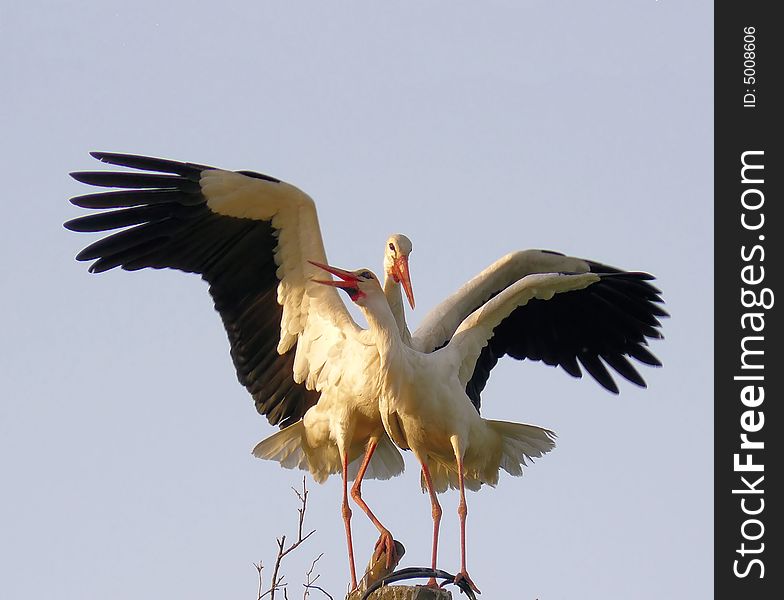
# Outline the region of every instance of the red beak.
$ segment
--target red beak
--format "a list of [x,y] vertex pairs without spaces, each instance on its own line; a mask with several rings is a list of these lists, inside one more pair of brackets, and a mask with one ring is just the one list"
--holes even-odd
[[393,275],[397,282],[401,284],[405,292],[407,298],[412,309],[415,309],[415,302],[410,277],[407,256],[401,256],[394,261],[392,269]]
[[356,284],[359,280],[354,273],[335,267],[313,261],[307,261],[311,264],[340,278],[340,281],[330,280],[312,280],[316,283],[346,289],[356,289]]

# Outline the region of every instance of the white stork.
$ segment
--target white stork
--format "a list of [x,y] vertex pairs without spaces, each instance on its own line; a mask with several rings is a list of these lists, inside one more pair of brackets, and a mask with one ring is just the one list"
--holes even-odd
[[[255,454],[309,470],[319,483],[335,472],[343,475],[342,511],[346,532],[352,588],[356,586],[347,485],[350,467],[358,469],[351,495],[380,531],[377,552],[386,551],[388,564],[393,560],[394,544],[391,535],[361,498],[362,477],[385,479],[402,473],[404,465],[400,453],[385,433],[378,410],[379,354],[350,316],[337,292],[311,283],[312,276],[319,272],[304,259],[327,260],[313,200],[294,186],[265,175],[248,171],[232,172],[196,164],[114,153],[92,153],[93,157],[106,163],[151,172],[78,172],[71,175],[81,183],[123,189],[80,196],[70,200],[80,208],[113,209],[70,220],[64,227],[81,233],[124,229],[92,244],[77,255],[77,261],[95,260],[89,271],[98,273],[111,269],[171,268],[197,273],[209,283],[209,289],[227,332],[238,377],[253,397],[258,412],[285,429],[256,447]],[[390,304],[404,327],[401,285],[413,308],[414,301],[408,269],[411,241],[398,233],[387,240],[384,263]]]
[[[461,567],[454,581],[464,580],[476,590],[467,572],[465,536],[466,507],[465,488],[478,489],[484,483],[496,485],[500,469],[519,476],[526,461],[543,455],[554,447],[554,433],[536,426],[483,419],[479,414],[479,394],[493,366],[506,352],[520,359],[527,356],[566,366],[568,371],[579,359],[606,388],[613,381],[598,358],[602,357],[635,383],[644,384],[623,355],[639,356],[658,363],[647,350],[642,352],[646,337],[658,338],[659,292],[649,284],[650,274],[620,272],[608,267],[608,273],[543,273],[524,276],[481,305],[453,328],[449,322],[431,336],[448,341],[433,353],[421,352],[406,345],[375,274],[365,269],[352,272],[322,264],[313,263],[341,279],[318,282],[345,290],[365,315],[381,356],[383,378],[380,409],[386,432],[399,447],[412,450],[422,467],[423,486],[430,495],[433,520],[432,569],[436,569],[438,540],[441,512],[436,493],[451,487],[458,487],[461,549]],[[455,313],[457,306],[480,287],[482,274],[441,306],[433,320],[440,323]]]

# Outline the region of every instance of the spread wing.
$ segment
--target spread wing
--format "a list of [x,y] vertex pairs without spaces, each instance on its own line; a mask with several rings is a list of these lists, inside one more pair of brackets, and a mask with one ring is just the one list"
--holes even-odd
[[532,300],[549,301],[558,293],[573,292],[587,287],[599,281],[599,276],[590,273],[584,274],[571,274],[549,273],[529,275],[510,286],[468,316],[458,327],[445,349],[449,353],[459,358],[459,379],[463,385],[467,385],[472,378],[483,348],[487,347],[496,334],[496,330],[517,311],[523,310]]
[[648,281],[654,278],[647,274],[629,273],[595,262],[565,256],[549,251],[529,250],[511,254],[499,260],[474,278],[430,313],[414,335],[414,345],[423,351],[431,351],[445,345],[455,333],[460,323],[490,298],[494,299],[531,273],[556,272],[611,274],[583,290],[555,296],[545,302],[533,296],[525,307],[514,310],[494,327],[494,335],[482,348],[466,386],[466,391],[476,407],[480,406],[480,397],[492,369],[505,354],[517,359],[540,360],[551,366],[560,366],[572,376],[581,377],[583,368],[606,389],[618,394],[618,388],[607,366],[634,384],[645,386],[645,382],[628,359],[633,358],[645,364],[659,367],[660,361],[647,350],[648,339],[661,339],[659,318],[668,315],[661,307],[660,291]]
[[560,272],[583,273],[590,271],[590,266],[586,261],[545,250],[526,250],[511,253],[499,259],[474,277],[430,311],[414,333],[412,344],[417,350],[428,353],[445,345],[451,339],[461,322],[490,299],[527,275],[538,273],[556,273]]
[[124,154],[92,153],[94,157],[106,163],[138,170],[121,172],[103,171],[72,173],[73,177],[84,184],[119,189],[75,197],[72,204],[99,212],[68,221],[64,227],[78,232],[115,232],[89,245],[76,256],[79,261],[94,261],[89,270],[98,273],[117,267],[127,270],[170,268],[200,274],[206,282],[227,333],[238,378],[253,397],[258,411],[272,423],[285,426],[301,418],[307,409],[317,402],[322,383],[333,377],[328,359],[353,339],[359,330],[335,290],[309,282],[316,271],[306,260],[327,261],[313,199],[294,186],[263,174],[246,171],[233,172],[196,164]]

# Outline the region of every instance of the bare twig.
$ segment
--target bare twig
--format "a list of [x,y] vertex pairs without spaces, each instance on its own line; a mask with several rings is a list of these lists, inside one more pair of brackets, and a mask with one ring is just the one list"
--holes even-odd
[[328,592],[319,586],[313,584],[320,578],[320,574],[316,574],[313,578],[313,574],[317,562],[323,557],[323,552],[319,556],[314,559],[309,569],[306,573],[306,581],[303,585],[305,589],[303,595],[303,600],[306,600],[309,596],[311,589],[315,589],[320,591],[332,600],[335,600]]
[[[297,509],[298,513],[297,539],[286,548],[286,536],[284,535],[277,539],[278,552],[274,563],[270,589],[262,593],[262,571],[263,567],[261,564],[255,565],[259,573],[259,591],[257,600],[260,600],[269,594],[269,600],[274,600],[276,590],[283,589],[284,600],[288,600],[286,585],[284,581],[285,576],[279,574],[282,561],[288,554],[297,548],[311,536],[315,533],[315,529],[303,536],[304,519],[307,508],[308,490],[307,490],[305,478],[303,476],[302,488],[301,492],[296,489],[292,488],[300,502],[300,507]],[[310,570],[307,574],[308,580],[312,574],[317,559],[313,563]]]
[[309,588],[315,589],[321,592],[331,600],[334,600],[333,596],[331,595],[325,590],[322,587],[314,585],[305,586]]
[[258,581],[259,581],[258,585],[257,600],[261,600],[262,596],[263,584],[263,565],[261,561],[258,563],[254,563],[254,567],[258,570]]
[[[315,569],[316,563],[323,557],[323,553],[320,554],[313,560],[310,567],[306,573],[306,583],[303,585],[307,586],[314,583],[320,577],[320,573],[313,577],[313,573]],[[304,597],[307,597],[307,591],[306,591]]]

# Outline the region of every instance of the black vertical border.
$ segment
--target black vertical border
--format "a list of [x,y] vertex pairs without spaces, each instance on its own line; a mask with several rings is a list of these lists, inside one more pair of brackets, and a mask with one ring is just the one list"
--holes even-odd
[[[784,303],[784,250],[780,249],[784,240],[783,192],[782,129],[784,66],[781,53],[784,23],[774,17],[775,2],[733,0],[714,3],[715,149],[714,161],[715,205],[715,455],[715,523],[714,570],[715,599],[784,599],[784,538],[781,532],[781,514],[784,510],[781,488],[784,424],[782,418],[784,362],[780,346],[784,343],[781,314]],[[750,384],[764,387],[765,398],[746,423],[757,426],[764,412],[764,424],[759,432],[748,433],[749,439],[764,442],[764,449],[749,451],[740,449],[743,413],[751,409],[741,402],[741,389]],[[743,184],[741,180],[742,152],[762,150],[765,155],[754,155],[754,162],[764,162],[764,184]],[[741,340],[748,335],[764,336],[764,341],[752,341],[765,355],[755,355],[755,362],[764,364],[763,370],[741,370]],[[741,296],[743,288],[758,292],[769,287],[775,302],[770,309],[742,307]],[[745,82],[744,34],[745,27],[754,27],[754,83]],[[744,208],[741,201],[744,190],[755,187],[764,194],[764,204],[754,212]],[[740,454],[739,462],[744,463],[751,452],[753,462],[764,465],[763,472],[736,472],[733,455]],[[763,332],[752,332],[749,319],[744,330],[742,316],[749,312],[762,312],[765,325]],[[764,266],[765,280],[754,286],[742,281],[742,268],[754,264],[745,274],[756,279]],[[744,230],[740,217],[746,211],[748,224],[756,225],[764,212],[765,225],[757,231]],[[764,261],[759,249],[751,260],[744,260],[740,249],[745,246],[747,257],[756,243],[764,247]],[[736,375],[763,374],[764,381],[738,381]],[[754,488],[765,493],[751,493],[741,477],[752,483],[765,476]],[[744,94],[754,93],[754,108],[744,106]],[[758,510],[764,499],[764,508],[757,516],[743,513],[743,500],[748,511]],[[761,532],[757,518],[765,528],[759,540],[744,539],[743,531],[753,538]],[[764,563],[764,578],[759,564],[750,565],[755,557]],[[759,194],[751,192],[746,199],[759,201]],[[741,555],[742,544],[752,551]],[[734,571],[749,574],[740,578]]]

